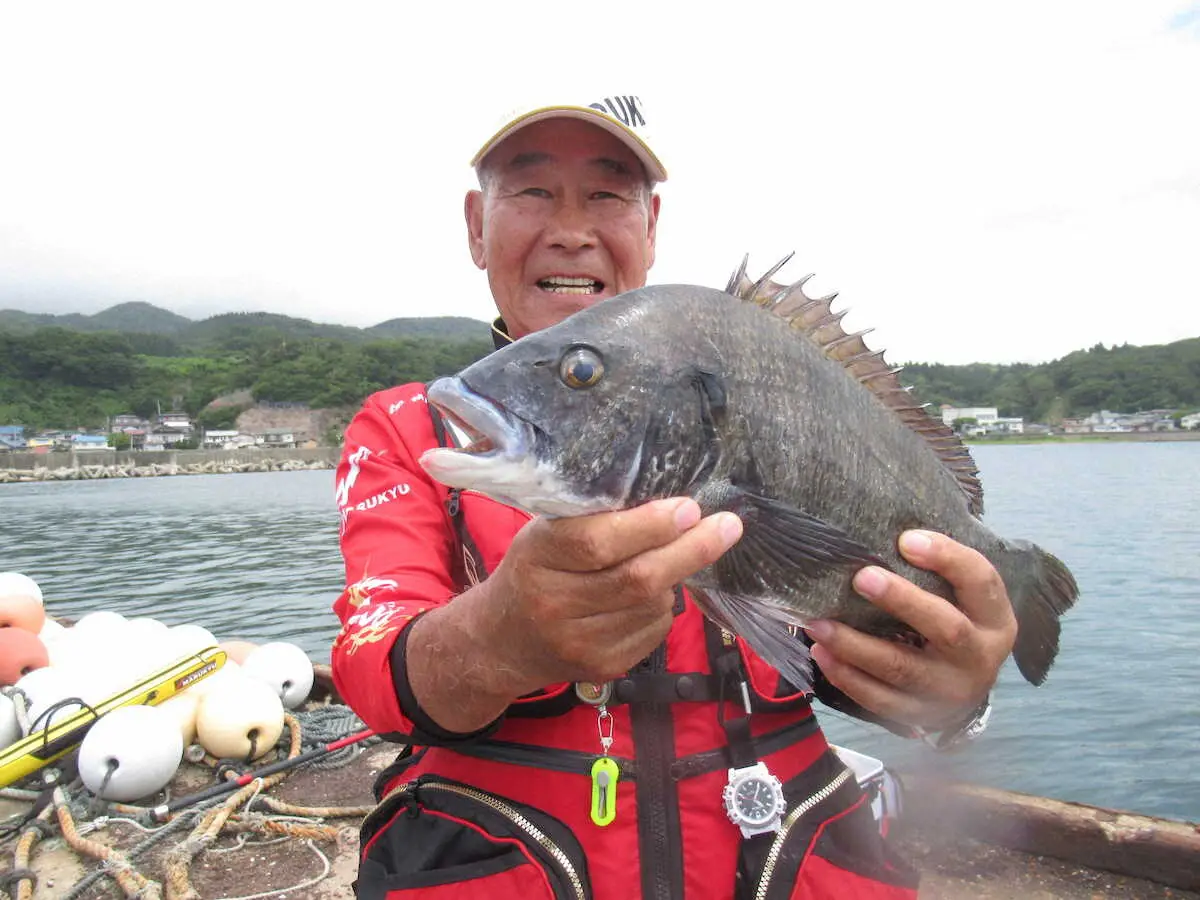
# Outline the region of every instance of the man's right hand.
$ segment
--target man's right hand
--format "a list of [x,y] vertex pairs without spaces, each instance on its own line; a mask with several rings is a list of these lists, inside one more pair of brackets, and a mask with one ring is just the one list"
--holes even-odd
[[741,537],[741,522],[733,513],[718,513],[703,520],[698,505],[689,498],[670,498],[627,510],[561,519],[535,519],[518,533],[500,565],[486,581],[415,622],[408,644],[408,682],[423,710],[442,727],[455,732],[472,732],[492,721],[516,698],[555,682],[608,680],[626,671],[661,643],[671,626],[675,586],[715,561]]

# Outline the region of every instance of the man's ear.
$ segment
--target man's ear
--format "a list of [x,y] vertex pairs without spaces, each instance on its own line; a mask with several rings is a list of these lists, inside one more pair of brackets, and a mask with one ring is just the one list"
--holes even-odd
[[478,190],[471,190],[465,195],[464,210],[468,234],[468,242],[471,255],[476,266],[481,269],[486,269],[486,256],[483,238],[483,217],[484,197],[482,192]]
[[661,205],[661,196],[655,193],[651,195],[648,212],[646,256],[646,270],[652,268],[656,255],[656,245],[657,223]]

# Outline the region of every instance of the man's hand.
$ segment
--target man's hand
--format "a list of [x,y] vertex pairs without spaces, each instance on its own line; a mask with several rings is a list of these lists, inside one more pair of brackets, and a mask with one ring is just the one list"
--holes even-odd
[[486,581],[418,620],[408,643],[409,681],[416,699],[436,722],[450,731],[469,732],[489,723],[515,698],[556,682],[608,680],[630,669],[664,639],[673,621],[674,586],[717,560],[742,534],[741,520],[733,513],[718,513],[702,520],[699,506],[689,498],[671,498],[627,510],[561,519],[535,519],[517,534],[501,563]]
[[932,729],[945,728],[983,701],[1016,640],[1017,624],[1002,579],[988,560],[976,551],[937,533],[910,530],[901,536],[899,548],[910,564],[938,573],[954,587],[958,608],[895,574],[873,566],[857,572],[853,586],[862,596],[911,626],[927,639],[921,648],[869,636],[838,622],[820,620],[805,627],[815,642],[811,655],[828,680],[864,707],[891,720]]

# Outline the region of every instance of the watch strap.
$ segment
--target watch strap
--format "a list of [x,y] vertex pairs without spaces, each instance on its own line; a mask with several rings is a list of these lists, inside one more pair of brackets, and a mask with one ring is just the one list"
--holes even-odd
[[940,731],[928,731],[919,727],[913,729],[918,737],[935,750],[942,751],[973,741],[985,731],[990,720],[992,709],[989,695],[964,718]]

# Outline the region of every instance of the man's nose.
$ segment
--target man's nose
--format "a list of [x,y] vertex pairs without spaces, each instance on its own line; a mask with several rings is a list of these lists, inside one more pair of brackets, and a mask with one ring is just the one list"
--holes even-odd
[[545,239],[549,245],[572,251],[589,248],[595,244],[594,223],[581,204],[572,200],[566,200],[558,204],[545,230]]

